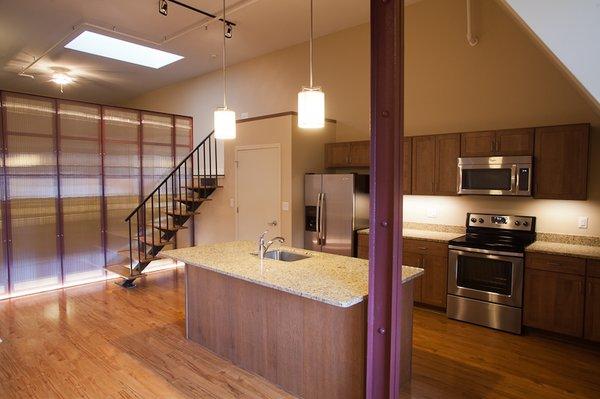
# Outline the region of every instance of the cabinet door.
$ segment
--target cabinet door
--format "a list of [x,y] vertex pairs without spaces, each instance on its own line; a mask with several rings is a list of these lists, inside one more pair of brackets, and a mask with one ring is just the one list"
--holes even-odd
[[425,255],[422,262],[425,273],[422,278],[422,283],[421,302],[430,305],[445,308],[446,306],[447,292],[447,267],[448,259],[444,257]]
[[404,137],[403,142],[404,146],[403,149],[403,193],[406,195],[411,194],[411,179],[412,161],[411,163],[412,155],[412,139],[408,137]]
[[357,241],[358,242],[357,247],[357,257],[363,259],[369,259],[369,235],[367,234],[358,234]]
[[350,155],[350,143],[329,143],[325,145],[325,168],[348,167]]
[[527,268],[525,272],[524,303],[524,324],[528,326],[577,337],[583,337],[584,299],[583,289],[585,278],[582,276],[531,269]]
[[461,157],[488,157],[494,155],[495,143],[495,131],[487,131],[483,132],[477,132],[461,133]]
[[588,143],[589,137],[589,124],[580,124],[578,125],[571,125],[537,128],[535,132],[535,170],[534,179],[535,183],[534,197],[538,198],[561,199],[576,199],[585,200],[587,196]]
[[[415,267],[422,267],[422,256],[416,253],[404,251],[403,254],[403,262],[402,260],[403,265]],[[421,302],[422,298],[421,294],[422,290],[422,280],[423,276],[414,279],[414,302]]]
[[496,132],[495,143],[495,155],[510,156],[529,156],[533,155],[534,139],[534,129],[530,128],[520,129],[501,130]]
[[412,138],[412,194],[419,195],[434,195],[435,146],[436,140],[435,136],[421,136]]
[[436,136],[436,148],[435,171],[435,195],[457,195],[457,161],[460,156],[460,134],[445,134]]
[[370,141],[360,141],[349,143],[350,147],[349,152],[349,160],[350,166],[355,167],[370,167]]
[[586,304],[585,327],[584,338],[595,341],[600,341],[600,278],[592,278],[588,277],[587,281]]

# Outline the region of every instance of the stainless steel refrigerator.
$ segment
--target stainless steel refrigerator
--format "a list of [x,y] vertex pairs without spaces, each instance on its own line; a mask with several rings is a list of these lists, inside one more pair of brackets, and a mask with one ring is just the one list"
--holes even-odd
[[305,224],[304,243],[306,249],[348,256],[355,256],[355,242],[356,236],[355,231],[369,226],[369,176],[354,174],[305,174]]

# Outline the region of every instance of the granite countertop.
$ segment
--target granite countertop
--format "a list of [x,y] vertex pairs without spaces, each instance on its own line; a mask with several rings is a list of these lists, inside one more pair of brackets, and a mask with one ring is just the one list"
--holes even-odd
[[[437,242],[442,242],[446,243],[451,240],[459,237],[465,234],[463,233],[450,232],[427,230],[415,229],[411,229],[403,228],[403,237],[411,239],[418,239]],[[357,234],[369,234],[369,229],[357,230]]]
[[526,248],[526,252],[533,252],[550,254],[585,258],[590,259],[600,259],[600,246],[582,245],[552,242],[542,241],[537,241]]
[[[227,275],[247,281],[340,307],[349,307],[363,301],[368,296],[368,260],[310,251],[283,246],[278,247],[274,245],[272,249],[276,248],[310,256],[308,258],[292,262],[286,262],[268,259],[260,260],[255,254],[257,244],[249,241],[236,241],[232,242],[207,245],[163,251],[158,256],[173,259],[184,263]],[[424,270],[403,265],[402,280],[405,283],[423,274]]]

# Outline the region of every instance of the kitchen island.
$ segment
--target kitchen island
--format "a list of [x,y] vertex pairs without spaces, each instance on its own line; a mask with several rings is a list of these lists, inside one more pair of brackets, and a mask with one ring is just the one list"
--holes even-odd
[[[260,260],[256,253],[256,244],[247,240],[163,251],[160,256],[183,262],[186,266],[186,337],[196,342],[247,370],[257,373],[295,395],[305,398],[361,398],[364,393],[368,282],[368,261],[360,259],[284,247],[277,248],[306,258],[289,262],[271,259]],[[403,312],[401,325],[404,345],[412,346],[412,280],[423,273],[422,269],[403,266]],[[404,380],[410,377],[410,352],[404,352],[401,376]]]

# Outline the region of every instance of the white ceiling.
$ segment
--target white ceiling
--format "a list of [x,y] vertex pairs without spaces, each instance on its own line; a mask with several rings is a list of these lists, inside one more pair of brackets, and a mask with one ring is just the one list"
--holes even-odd
[[[207,28],[196,29],[164,44],[152,47],[182,55],[184,59],[157,70],[77,52],[63,48],[66,43],[82,31],[81,27],[74,31],[73,27],[87,22],[159,43],[188,27],[206,20],[203,16],[170,3],[168,17],[158,14],[158,0],[0,0],[0,88],[105,103],[117,103],[154,89],[220,68],[221,24],[211,22]],[[309,0],[227,0],[227,8],[241,8],[226,17],[236,23],[232,39],[228,40],[229,64],[236,63],[305,41],[308,37]],[[368,22],[370,0],[315,0],[316,19],[315,26],[317,37]],[[48,81],[57,68],[65,68],[77,81],[66,88],[62,96],[56,85]],[[181,0],[186,3],[216,14],[220,8],[221,0]],[[58,42],[57,46],[27,71],[36,79],[18,76],[21,69]],[[116,33],[111,36],[125,38]]]

